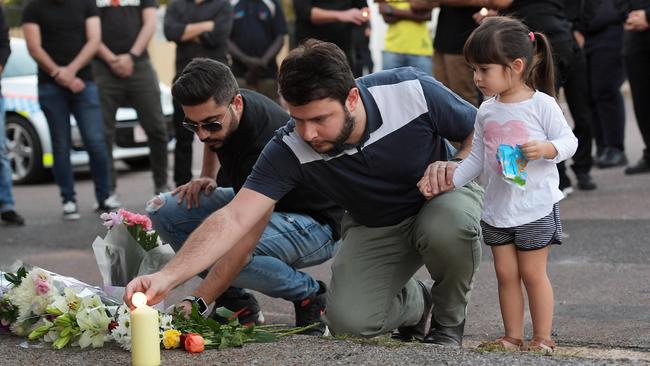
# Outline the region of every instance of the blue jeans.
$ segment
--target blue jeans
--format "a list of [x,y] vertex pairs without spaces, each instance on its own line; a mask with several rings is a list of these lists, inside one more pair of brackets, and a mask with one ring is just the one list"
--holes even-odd
[[382,65],[384,70],[401,67],[412,66],[429,75],[432,75],[432,56],[428,55],[415,55],[398,53],[386,51],[382,51]]
[[38,88],[40,105],[47,119],[51,137],[54,160],[54,177],[60,189],[63,202],[75,201],[74,180],[70,157],[70,151],[72,147],[71,134],[70,114],[74,115],[81,135],[84,147],[89,156],[90,169],[95,188],[95,197],[100,204],[110,195],[111,187],[110,170],[99,96],[95,82],[85,81],[87,87],[82,91],[76,94],[54,83],[40,83]]
[[[293,301],[305,299],[319,291],[319,283],[308,274],[297,270],[298,269],[317,265],[331,259],[341,241],[334,241],[332,231],[329,225],[320,223],[307,215],[292,213],[274,212],[257,245],[249,262],[230,285],[234,287],[252,289],[271,297]],[[177,252],[191,232],[195,229],[211,214],[229,203],[234,197],[234,191],[230,188],[218,188],[208,196],[201,194],[199,207],[193,207],[188,210],[185,205],[177,205],[176,197],[167,192],[157,197],[162,199],[159,205],[151,204],[156,198],[149,203],[147,211],[155,229],[163,241],[169,243]],[[204,271],[200,277],[205,277],[208,273]]]
[[12,171],[9,160],[6,139],[6,134],[4,100],[1,96],[0,99],[0,213],[11,211],[14,209],[14,200],[12,194]]

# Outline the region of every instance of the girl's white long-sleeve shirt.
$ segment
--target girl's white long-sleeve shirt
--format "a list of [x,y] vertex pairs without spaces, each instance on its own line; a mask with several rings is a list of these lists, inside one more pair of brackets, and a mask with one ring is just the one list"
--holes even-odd
[[[496,227],[514,227],[535,221],[547,215],[552,211],[553,205],[564,197],[558,187],[559,177],[556,164],[573,156],[577,148],[578,142],[555,99],[537,90],[530,99],[515,103],[502,103],[493,98],[486,101],[480,106],[476,118],[472,149],[470,155],[456,169],[453,178],[454,187],[461,187],[477,177],[483,172],[487,180],[482,219],[487,223]],[[527,179],[524,189],[515,186],[503,180],[497,156],[497,150],[500,144],[521,145],[533,140],[550,141],[559,153],[554,159],[541,159],[528,162],[526,167]]]

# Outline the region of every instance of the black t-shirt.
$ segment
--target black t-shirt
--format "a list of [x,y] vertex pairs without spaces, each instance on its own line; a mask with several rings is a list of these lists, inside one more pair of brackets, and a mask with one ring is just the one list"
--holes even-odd
[[471,7],[461,7],[441,6],[438,21],[434,42],[434,46],[435,50],[443,53],[454,54],[462,54],[464,45],[471,32],[478,26],[472,17],[481,8]]
[[353,23],[334,22],[323,24],[315,24],[310,21],[311,11],[313,7],[329,10],[334,10],[339,11],[354,8],[360,8],[367,7],[367,0],[293,0],[294,7],[296,15],[296,23],[295,38],[299,44],[309,38],[313,38],[333,43],[340,47],[346,54],[351,61],[351,42]]
[[[249,56],[258,57],[262,57],[275,39],[287,33],[287,27],[285,18],[281,7],[277,0],[240,0],[233,6],[233,16],[234,20],[232,30],[230,36],[230,40],[244,53]],[[277,64],[275,58],[272,58],[266,68],[256,76],[262,78],[275,78],[277,73]],[[233,57],[233,63],[231,68],[234,75],[238,77],[244,77],[248,69],[244,64]]]
[[[99,10],[102,28],[102,41],[114,54],[127,54],[135,42],[142,26],[142,10],[149,7],[157,7],[157,0],[96,0],[96,4]],[[146,54],[146,50],[143,54]]]
[[564,0],[514,0],[511,6],[503,11],[504,14],[511,15],[523,21],[531,30],[544,33],[552,43],[570,40],[572,39],[571,24],[567,19],[565,11]]
[[[68,65],[79,53],[87,41],[85,23],[87,18],[99,15],[94,0],[33,0],[25,6],[22,17],[22,23],[35,23],[39,25],[43,48],[57,65],[63,66]],[[77,72],[78,77],[84,80],[93,80],[90,65],[86,65]],[[52,78],[43,70],[39,66],[39,83],[54,82]]]
[[[216,152],[221,163],[220,174],[232,184],[233,189],[237,192],[241,189],[266,144],[273,138],[276,130],[286,125],[290,117],[276,102],[256,92],[245,89],[240,90],[244,103],[244,110],[238,128]],[[305,185],[298,185],[276,203],[275,210],[281,212],[301,213],[309,215],[319,222],[330,225],[336,239],[340,238],[340,221],[343,214],[343,210],[323,194],[312,189]]]

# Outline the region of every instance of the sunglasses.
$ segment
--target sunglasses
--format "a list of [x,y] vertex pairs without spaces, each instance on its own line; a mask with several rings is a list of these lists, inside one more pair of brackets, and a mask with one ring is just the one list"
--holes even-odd
[[[209,132],[216,132],[220,131],[223,127],[222,121],[216,119],[210,120],[204,123],[199,124],[189,120],[188,120],[186,116],[182,123],[183,127],[188,130],[194,133],[198,133],[198,130],[201,128]],[[227,109],[229,113],[232,103],[228,105]]]

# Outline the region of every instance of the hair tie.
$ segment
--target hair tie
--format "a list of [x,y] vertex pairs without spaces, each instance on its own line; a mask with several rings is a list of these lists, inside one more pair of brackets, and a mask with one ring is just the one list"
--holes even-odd
[[535,42],[535,36],[533,32],[532,31],[528,33],[528,34],[530,38],[531,42]]

